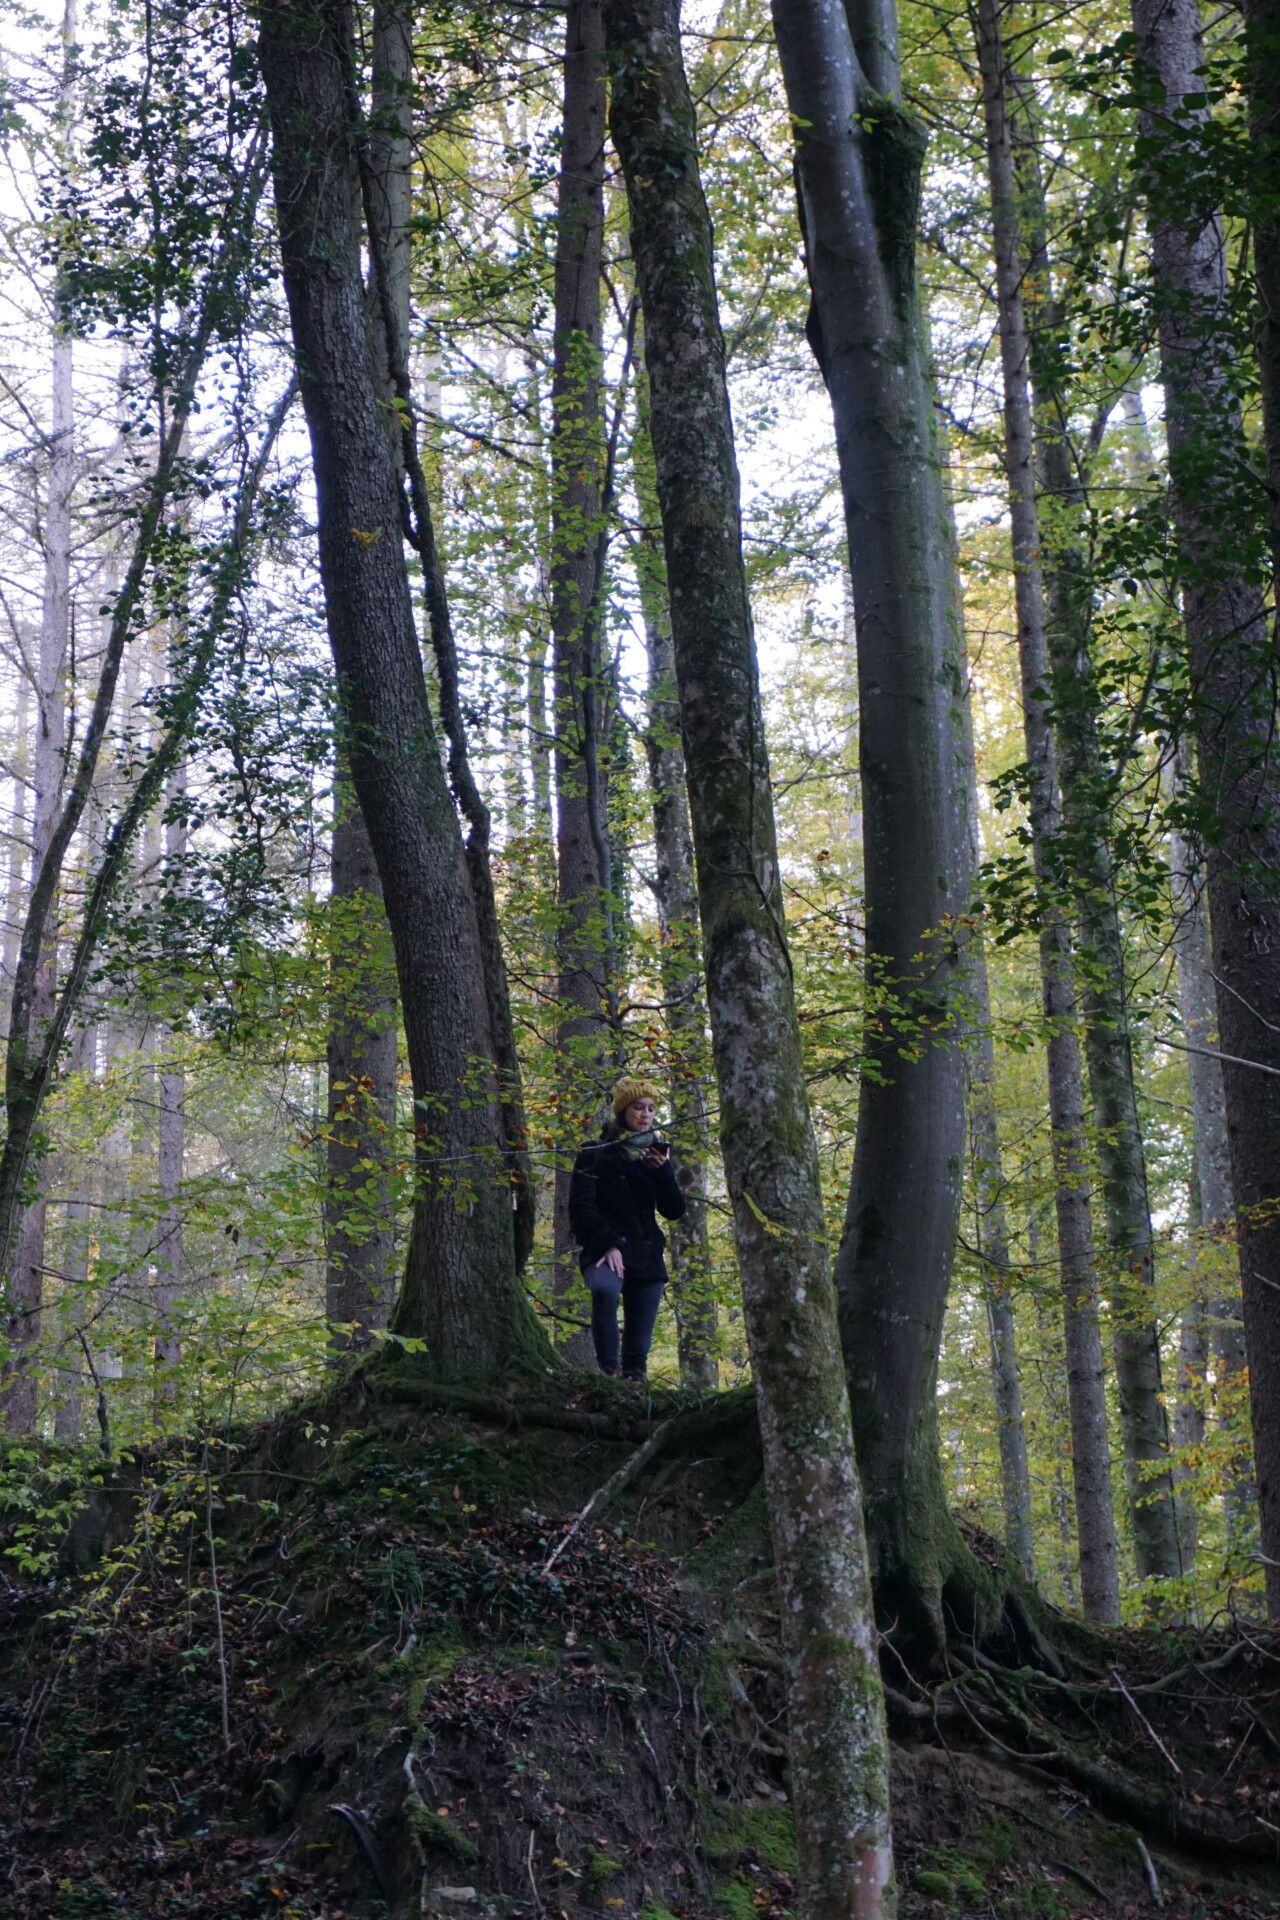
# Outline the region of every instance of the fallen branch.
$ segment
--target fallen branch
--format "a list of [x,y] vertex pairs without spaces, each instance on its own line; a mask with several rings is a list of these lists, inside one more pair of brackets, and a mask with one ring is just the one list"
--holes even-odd
[[674,1417],[659,1424],[645,1441],[613,1475],[597,1489],[571,1524],[543,1566],[542,1573],[549,1574],[572,1540],[587,1523],[607,1509],[624,1489],[633,1481],[662,1449],[676,1424]]

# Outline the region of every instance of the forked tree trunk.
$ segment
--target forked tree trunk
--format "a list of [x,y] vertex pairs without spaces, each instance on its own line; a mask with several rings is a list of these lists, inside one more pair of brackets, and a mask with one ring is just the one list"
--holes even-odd
[[[1162,183],[1157,162],[1148,179],[1148,207],[1173,501],[1197,747],[1199,795],[1214,817],[1206,849],[1218,1018],[1239,1241],[1261,1528],[1270,1614],[1280,1620],[1280,1151],[1280,791],[1273,768],[1274,663],[1262,599],[1249,574],[1235,570],[1241,529],[1257,498],[1238,499],[1248,468],[1233,365],[1225,241],[1216,208],[1187,198],[1184,167],[1175,168],[1180,185]],[[1209,113],[1203,102],[1203,54],[1196,0],[1133,0],[1136,57],[1155,85],[1160,105],[1142,110],[1142,130],[1155,156],[1200,135]]]
[[259,51],[273,134],[273,167],[284,279],[317,487],[321,570],[330,638],[348,720],[352,776],[373,844],[394,940],[415,1104],[417,1190],[405,1275],[392,1320],[396,1332],[426,1339],[430,1362],[443,1373],[479,1373],[543,1353],[542,1341],[516,1275],[510,1192],[478,921],[458,824],[436,742],[411,604],[401,534],[401,492],[379,397],[361,274],[361,188],[355,107],[348,85],[352,22],[345,0],[301,0],[263,8]]
[[946,1637],[943,1591],[954,1579],[953,1613],[969,1624],[992,1597],[946,1510],[938,1450],[935,1379],[959,1210],[965,1122],[958,919],[968,903],[968,852],[960,745],[961,684],[958,601],[914,264],[925,135],[900,101],[894,0],[774,0],[775,30],[795,136],[799,198],[811,289],[810,337],[831,398],[844,504],[857,635],[869,1005],[853,1173],[837,1270],[842,1327],[880,1604],[938,1647]]
[[1056,745],[1047,717],[1050,674],[1036,489],[1029,355],[1019,244],[1017,201],[997,0],[980,0],[976,23],[983,80],[1002,364],[1004,435],[1033,856],[1041,900],[1039,937],[1059,1254],[1061,1271],[1082,1597],[1086,1619],[1111,1623],[1119,1618],[1118,1556],[1112,1507],[1105,1388],[1098,1313],[1072,942],[1057,850],[1062,830]]
[[[577,1128],[600,1107],[608,1065],[606,1008],[612,983],[611,886],[600,720],[604,705],[598,579],[604,462],[601,386],[601,283],[604,218],[605,55],[600,0],[571,0],[567,13],[563,68],[563,126],[557,208],[554,302],[554,360],[551,397],[551,618],[553,659],[557,853],[557,939],[559,1019],[556,1038],[559,1107]],[[581,1293],[568,1210],[571,1155],[556,1171],[554,1226],[555,1292],[559,1298]],[[581,1331],[560,1341],[570,1357],[585,1364],[591,1358],[590,1334]]]
[[885,1728],[860,1501],[788,949],[757,668],[741,543],[739,491],[714,275],[711,225],[699,173],[695,116],[683,68],[676,0],[605,0],[611,75],[611,127],[625,177],[651,396],[651,419],[696,863],[723,1153],[742,1275],[744,1314],[756,1386],[788,1682],[788,1716],[799,1863],[798,1907],[805,1920],[878,1920],[894,1906]]

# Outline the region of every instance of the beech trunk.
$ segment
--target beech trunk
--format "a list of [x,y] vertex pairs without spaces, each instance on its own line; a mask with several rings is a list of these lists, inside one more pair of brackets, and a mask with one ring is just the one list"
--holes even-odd
[[606,0],[605,16],[612,80],[611,126],[626,184],[651,396],[651,426],[664,544],[720,1112],[720,1135],[742,1276],[744,1315],[756,1386],[788,1680],[788,1721],[799,1866],[798,1907],[805,1920],[880,1920],[894,1902],[885,1727],[861,1508],[788,950],[756,657],[742,552],[739,489],[714,274],[711,225],[699,173],[695,116],[683,67],[675,0]]
[[1033,856],[1040,893],[1040,956],[1047,1048],[1049,1102],[1083,1608],[1088,1620],[1113,1623],[1119,1616],[1118,1556],[1112,1507],[1104,1372],[1099,1324],[1072,935],[1061,887],[1061,807],[1056,742],[1046,714],[1051,687],[1030,388],[1030,342],[1024,307],[1016,188],[998,0],[978,0],[977,33],[983,84],[1001,351],[1004,435]]
[[401,538],[401,493],[380,402],[361,274],[361,182],[351,74],[351,17],[344,0],[300,0],[263,8],[259,52],[273,135],[272,159],[283,276],[316,480],[321,570],[329,634],[347,718],[352,776],[377,860],[395,948],[415,1106],[417,1191],[405,1273],[392,1324],[397,1332],[426,1340],[431,1362],[444,1373],[482,1373],[540,1353],[541,1340],[518,1282],[497,1075],[476,908],[428,702]]
[[1157,157],[1204,128],[1202,31],[1196,0],[1133,0],[1136,56],[1155,86],[1158,103],[1143,110],[1142,129],[1157,160],[1148,177],[1148,207],[1174,513],[1193,704],[1199,796],[1211,819],[1206,856],[1220,1045],[1239,1237],[1243,1306],[1269,1611],[1280,1620],[1280,1142],[1280,798],[1272,762],[1274,719],[1273,659],[1262,597],[1249,574],[1235,571],[1243,515],[1255,513],[1232,358],[1225,242],[1217,209],[1187,192],[1183,167],[1174,186],[1162,183]]

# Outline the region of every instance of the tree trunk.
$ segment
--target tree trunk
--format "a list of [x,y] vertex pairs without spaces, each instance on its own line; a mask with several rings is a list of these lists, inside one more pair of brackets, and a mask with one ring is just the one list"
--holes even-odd
[[1244,11],[1254,203],[1252,210],[1253,261],[1258,304],[1255,328],[1263,407],[1263,430],[1274,581],[1280,581],[1280,0],[1246,0]]
[[637,440],[633,444],[633,471],[642,521],[634,553],[648,660],[646,751],[652,800],[655,855],[654,889],[660,932],[660,976],[671,1045],[671,1130],[678,1144],[680,1181],[686,1193],[687,1213],[671,1230],[673,1290],[681,1384],[690,1391],[710,1391],[718,1385],[717,1320],[703,1191],[711,1144],[703,1068],[706,1022],[700,930],[668,596],[648,423],[648,395],[642,392]]
[[[394,1287],[394,1223],[391,1181],[395,1150],[398,1013],[394,958],[373,848],[351,782],[345,752],[340,745],[335,755],[334,815],[330,859],[330,1027],[327,1042],[326,1192],[325,1196],[326,1312],[336,1355],[362,1351],[387,1324]],[[412,51],[408,22],[397,6],[381,0],[373,20],[371,105],[368,144],[372,216],[376,220],[388,300],[405,343],[410,322],[410,102]],[[375,287],[368,292],[380,387],[393,460],[402,471],[402,431],[393,403],[395,380]]]
[[[1274,710],[1273,661],[1261,595],[1237,563],[1240,530],[1257,497],[1238,498],[1248,468],[1232,360],[1225,244],[1216,208],[1188,204],[1183,168],[1176,188],[1163,186],[1156,164],[1148,181],[1148,208],[1173,502],[1197,746],[1199,799],[1212,818],[1206,840],[1218,1020],[1234,1190],[1238,1211],[1243,1304],[1269,1611],[1280,1620],[1280,1139],[1280,802],[1271,763]],[[1200,134],[1209,112],[1201,103],[1203,57],[1196,0],[1132,0],[1137,53],[1165,106],[1144,109],[1140,122],[1153,154]]]
[[954,1576],[956,1617],[971,1621],[978,1598],[977,1570],[945,1510],[936,1427],[936,1368],[958,1216],[964,1145],[964,1074],[955,1001],[959,950],[953,921],[968,904],[968,852],[957,727],[961,695],[955,579],[914,265],[924,135],[898,98],[897,23],[892,0],[857,0],[846,10],[825,0],[774,0],[775,30],[797,143],[799,200],[812,294],[809,334],[833,404],[857,631],[869,1003],[854,1166],[836,1275],[879,1603],[939,1646],[945,1637],[943,1589]]
[[1047,717],[1050,672],[1037,509],[1029,351],[1019,250],[1018,211],[997,0],[980,0],[976,26],[983,82],[1002,364],[1005,462],[1008,487],[1033,856],[1040,895],[1040,952],[1057,1216],[1083,1608],[1087,1620],[1111,1623],[1119,1618],[1119,1576],[1111,1494],[1104,1374],[1099,1330],[1071,931],[1059,889],[1061,820],[1056,745]]
[[[567,13],[563,74],[563,126],[557,210],[551,442],[551,614],[554,693],[554,759],[556,783],[558,996],[561,1008],[556,1039],[559,1107],[575,1127],[600,1105],[609,1058],[605,1012],[611,987],[610,875],[600,721],[603,699],[598,568],[604,449],[601,403],[601,280],[604,215],[605,59],[600,0],[572,0]],[[557,1170],[554,1221],[555,1293],[561,1301],[581,1293],[568,1210],[571,1155]],[[578,1331],[559,1342],[571,1358],[585,1364],[591,1359],[590,1334]]]
[[[52,407],[43,538],[44,575],[36,685],[36,722],[32,843],[32,885],[48,852],[61,803],[66,743],[66,669],[71,627],[72,500],[77,476],[74,405],[73,340],[62,316],[55,323],[52,352]],[[47,1208],[42,1195],[22,1212],[9,1279],[7,1332],[11,1346],[2,1398],[5,1427],[14,1435],[33,1432],[36,1414],[34,1352],[40,1337]],[[57,977],[58,916],[56,900],[51,903],[35,967],[29,1015],[31,1036],[43,1041],[53,1015]],[[59,110],[70,111],[71,60],[76,28],[74,0],[67,0],[63,24],[65,68]]]
[[[185,1079],[181,1029],[161,1025],[158,1050],[163,1054],[158,1080],[156,1155],[157,1185],[163,1209],[158,1225],[154,1258],[157,1331],[154,1357],[161,1373],[160,1398],[168,1405],[178,1398],[175,1373],[181,1358],[181,1343],[173,1324],[174,1309],[183,1287],[183,1217],[181,1191],[185,1162]],[[165,862],[171,880],[175,881],[186,855],[188,834],[181,814],[165,823]],[[180,797],[186,790],[185,767],[178,772],[171,792]]]
[[[1139,1577],[1177,1577],[1181,1570],[1158,1329],[1153,1308],[1155,1273],[1145,1150],[1139,1113],[1130,1024],[1128,985],[1112,864],[1101,809],[1105,787],[1097,734],[1097,695],[1090,648],[1091,590],[1081,525],[1084,504],[1067,429],[1068,408],[1059,387],[1059,358],[1043,349],[1020,302],[1024,341],[1022,385],[1032,382],[1035,455],[1048,516],[1040,528],[1045,548],[1046,638],[1052,675],[1052,708],[1060,777],[1062,829],[1054,880],[1074,900],[1089,1083],[1107,1234],[1113,1346],[1136,1565]],[[1054,311],[1043,186],[1030,126],[1022,128],[1015,159],[1011,103],[1025,93],[1002,45],[1000,0],[987,0],[980,10],[979,52],[983,70],[993,197],[1008,196],[999,216],[1011,227],[997,264],[1010,286],[1030,278],[1036,291],[1030,310],[1043,316]]]
[[626,183],[651,397],[651,428],[663,531],[720,1113],[721,1142],[742,1274],[744,1315],[755,1378],[788,1679],[788,1716],[799,1863],[798,1907],[805,1920],[879,1920],[894,1908],[885,1729],[860,1500],[788,949],[757,668],[741,543],[739,492],[714,276],[712,229],[699,175],[695,116],[684,73],[675,0],[607,0],[605,15],[612,78],[611,125]]
[[[1221,1062],[1217,1058],[1217,1013],[1203,869],[1181,831],[1173,827],[1169,834],[1169,857],[1180,1012],[1189,1050],[1186,1059],[1191,1093],[1196,1179],[1202,1232],[1235,1252],[1235,1209]],[[1238,1282],[1217,1295],[1209,1306],[1206,1329],[1213,1354],[1221,1424],[1228,1433],[1234,1426],[1232,1385],[1238,1385],[1247,1365]],[[1237,1548],[1250,1528],[1256,1501],[1256,1489],[1246,1440],[1239,1447],[1224,1493],[1228,1550]],[[1175,792],[1181,783],[1176,756],[1171,783]]]
[[273,134],[273,163],[283,274],[315,473],[326,616],[346,717],[353,780],[373,845],[394,940],[415,1105],[417,1191],[405,1275],[392,1320],[397,1333],[426,1339],[430,1363],[444,1373],[484,1372],[543,1351],[531,1310],[518,1284],[495,1055],[477,915],[457,821],[440,760],[413,618],[401,534],[401,494],[379,397],[361,274],[359,134],[351,91],[351,18],[344,0],[266,6],[258,45]]
[[341,755],[337,758],[331,850],[330,1023],[327,1045],[326,1192],[325,1197],[326,1315],[336,1353],[363,1351],[387,1322],[394,1290],[394,1221],[390,1175],[395,1149],[398,1012],[394,958],[373,849]]

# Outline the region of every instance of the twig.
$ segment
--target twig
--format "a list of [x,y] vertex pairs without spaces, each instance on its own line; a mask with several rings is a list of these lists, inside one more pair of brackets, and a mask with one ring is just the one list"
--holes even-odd
[[1055,1859],[1046,1859],[1046,1865],[1073,1878],[1104,1905],[1110,1906],[1114,1903],[1104,1889],[1082,1868],[1068,1861]]
[[1169,1751],[1137,1704],[1117,1669],[1112,1669],[1113,1681],[1147,1734],[1159,1750],[1176,1776],[1181,1777],[1182,1769]]
[[660,1423],[641,1446],[591,1497],[549,1556],[542,1569],[544,1574],[549,1574],[571,1541],[587,1522],[604,1511],[658,1453],[666,1442],[675,1424],[673,1418]]
[[96,1410],[100,1433],[100,1445],[103,1456],[109,1459],[112,1453],[112,1445],[108,1410],[104,1387],[95,1365],[83,1328],[77,1327],[76,1332],[97,1391],[96,1400]]
[[527,1872],[533,1894],[535,1910],[539,1912],[543,1912],[543,1906],[534,1870],[535,1829],[530,1827],[526,1863]]
[[1143,1839],[1136,1832],[1133,1837],[1152,1899],[1157,1907],[1163,1907],[1163,1898],[1160,1884],[1151,1855]]
[[386,1864],[361,1815],[344,1803],[330,1803],[328,1811],[340,1817],[348,1824],[355,1835],[375,1875],[384,1898],[389,1906],[393,1903],[395,1890],[393,1881]]

